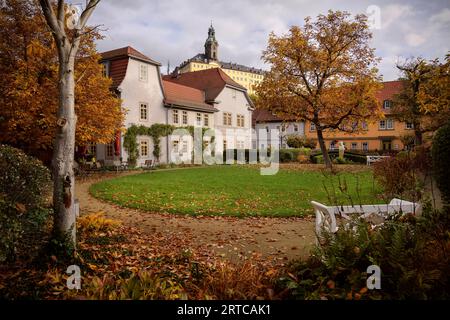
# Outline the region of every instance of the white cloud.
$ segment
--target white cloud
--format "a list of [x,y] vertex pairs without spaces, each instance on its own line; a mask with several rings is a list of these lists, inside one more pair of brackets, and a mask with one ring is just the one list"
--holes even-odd
[[445,8],[445,9],[438,13],[430,17],[430,22],[435,23],[439,25],[441,24],[446,25],[448,26],[450,23],[450,10],[449,8]]
[[412,7],[408,5],[391,4],[381,8],[381,29],[389,29],[391,26],[403,21],[406,18],[413,15],[413,11]]
[[406,42],[407,42],[409,46],[416,47],[421,45],[426,41],[426,37],[422,35],[415,33],[410,33],[406,35]]
[[172,67],[202,51],[208,28],[212,19],[219,44],[220,59],[257,67],[265,67],[260,59],[262,51],[266,48],[268,35],[272,30],[277,34],[286,33],[290,25],[302,25],[306,16],[315,17],[319,14],[326,14],[328,10],[346,10],[353,14],[364,13],[371,4],[381,8],[381,30],[372,30],[374,35],[371,45],[376,48],[376,54],[384,58],[379,66],[387,81],[397,78],[395,64],[390,57],[408,56],[441,57],[449,50],[448,26],[450,19],[450,5],[447,0],[437,0],[433,2],[425,2],[418,0],[409,1],[407,5],[400,0],[394,2],[387,0],[363,0],[359,1],[343,0],[339,1],[327,0],[320,1],[314,0],[214,0],[155,0],[151,1],[141,0],[128,1],[122,0],[101,1],[91,20],[91,24],[102,24],[109,30],[105,32],[106,39],[98,43],[99,50],[108,50],[128,45],[132,46],[163,64],[170,60]]

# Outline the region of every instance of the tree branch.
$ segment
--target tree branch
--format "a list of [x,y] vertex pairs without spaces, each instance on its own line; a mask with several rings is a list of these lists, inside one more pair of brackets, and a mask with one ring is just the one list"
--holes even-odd
[[52,31],[57,37],[55,37],[57,41],[61,41],[61,39],[64,35],[64,30],[61,30],[51,3],[50,0],[39,0],[44,16],[46,20]]
[[89,2],[87,6],[83,12],[82,13],[80,17],[79,23],[80,29],[83,29],[85,26],[87,21],[93,12],[95,8],[100,1],[101,0],[89,0]]
[[57,19],[60,29],[64,30],[65,14],[65,1],[63,0],[58,0],[57,9]]

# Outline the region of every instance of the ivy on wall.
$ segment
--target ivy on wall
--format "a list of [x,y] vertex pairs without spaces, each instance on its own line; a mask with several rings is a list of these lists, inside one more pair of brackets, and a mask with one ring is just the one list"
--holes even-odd
[[[124,136],[124,140],[123,145],[126,150],[128,154],[128,161],[129,165],[133,167],[136,166],[137,160],[139,156],[137,136],[148,136],[152,138],[153,142],[153,154],[155,158],[159,160],[161,153],[161,149],[160,142],[161,138],[172,134],[175,129],[186,129],[192,137],[194,134],[194,126],[180,127],[176,127],[172,125],[162,124],[155,123],[149,127],[141,125],[139,126],[133,125],[128,128]],[[204,133],[210,128],[202,128],[202,137]],[[214,137],[211,138],[212,142]]]

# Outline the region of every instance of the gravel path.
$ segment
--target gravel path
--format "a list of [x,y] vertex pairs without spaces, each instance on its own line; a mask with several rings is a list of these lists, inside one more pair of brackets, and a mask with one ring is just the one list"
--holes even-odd
[[314,234],[314,221],[313,217],[299,218],[265,218],[207,217],[197,217],[168,214],[154,213],[127,208],[123,208],[113,204],[98,200],[90,195],[89,188],[92,184],[102,180],[135,173],[128,172],[120,174],[104,174],[77,181],[76,190],[77,197],[80,202],[80,214],[85,214],[102,211],[106,216],[120,220],[125,224],[139,228],[145,232],[151,233],[159,231],[178,234],[182,236],[190,237],[192,245],[206,245],[222,256],[233,261],[248,257],[256,252],[269,259],[277,259],[281,262],[297,258],[306,258],[315,241]]

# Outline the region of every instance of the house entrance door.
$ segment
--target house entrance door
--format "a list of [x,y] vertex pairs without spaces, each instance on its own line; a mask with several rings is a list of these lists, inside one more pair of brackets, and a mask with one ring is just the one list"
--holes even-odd
[[385,140],[383,141],[382,142],[382,150],[387,151],[392,150],[392,141],[390,140]]

